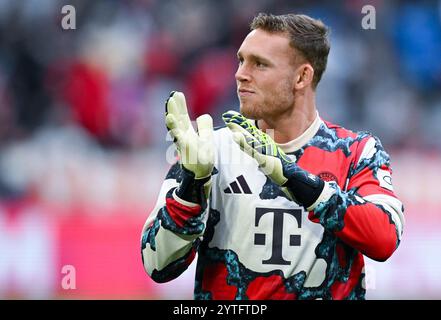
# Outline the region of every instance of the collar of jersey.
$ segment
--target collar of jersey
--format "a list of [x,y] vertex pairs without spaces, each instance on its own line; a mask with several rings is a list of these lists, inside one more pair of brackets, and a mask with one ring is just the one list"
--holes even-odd
[[297,151],[312,139],[318,131],[320,127],[323,122],[319,115],[318,111],[316,111],[316,117],[312,124],[298,137],[297,138],[286,143],[280,144],[276,144],[286,153],[291,153]]

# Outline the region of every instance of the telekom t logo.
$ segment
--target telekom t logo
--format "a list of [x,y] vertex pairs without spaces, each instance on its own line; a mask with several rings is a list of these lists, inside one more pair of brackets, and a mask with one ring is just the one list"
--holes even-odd
[[[284,214],[292,215],[296,220],[299,228],[301,228],[302,216],[302,209],[285,209],[263,208],[256,208],[255,226],[257,227],[262,216],[268,213],[274,213],[272,239],[272,252],[270,258],[261,262],[264,264],[291,265],[291,262],[284,259],[282,255],[283,241],[283,230]],[[266,234],[262,233],[256,233],[254,239],[254,245],[266,245]],[[297,234],[291,234],[289,238],[289,246],[301,246],[301,236]]]

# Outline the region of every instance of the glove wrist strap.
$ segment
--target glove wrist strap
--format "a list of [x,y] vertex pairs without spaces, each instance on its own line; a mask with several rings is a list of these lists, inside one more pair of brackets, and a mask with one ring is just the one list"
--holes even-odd
[[318,177],[296,166],[295,170],[290,175],[288,179],[283,186],[287,188],[293,197],[294,201],[306,208],[310,207],[319,197],[325,185],[324,181]]
[[182,174],[182,179],[180,184],[176,190],[176,195],[180,198],[186,201],[202,205],[206,204],[207,197],[209,193],[207,191],[207,183],[209,183],[211,179],[211,175],[205,178],[199,179],[195,179],[194,173],[188,170],[183,166],[181,166]]

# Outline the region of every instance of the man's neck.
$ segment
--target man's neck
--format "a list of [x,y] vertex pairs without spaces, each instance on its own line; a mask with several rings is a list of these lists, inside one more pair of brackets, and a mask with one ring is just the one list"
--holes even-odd
[[266,132],[271,135],[276,143],[286,143],[295,139],[302,135],[311,125],[317,117],[317,115],[314,96],[312,95],[306,100],[304,95],[296,99],[294,107],[287,112],[270,119],[262,119],[257,122],[258,127],[265,132],[268,130],[274,130],[274,136],[270,132]]

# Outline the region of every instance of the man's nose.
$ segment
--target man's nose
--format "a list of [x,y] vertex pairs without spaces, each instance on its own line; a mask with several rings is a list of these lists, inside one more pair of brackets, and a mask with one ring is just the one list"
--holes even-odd
[[240,82],[247,81],[251,80],[250,79],[250,76],[246,69],[245,69],[243,65],[240,65],[237,70],[235,74],[235,79]]

